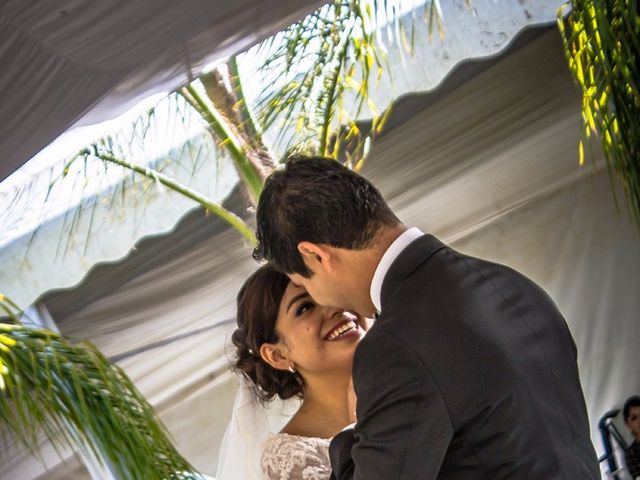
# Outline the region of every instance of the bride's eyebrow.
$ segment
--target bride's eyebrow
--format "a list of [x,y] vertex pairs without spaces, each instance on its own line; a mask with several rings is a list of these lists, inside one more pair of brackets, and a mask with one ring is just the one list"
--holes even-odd
[[308,292],[304,291],[305,292],[300,293],[293,298],[289,303],[286,310],[287,314],[293,304],[302,298],[308,296]]

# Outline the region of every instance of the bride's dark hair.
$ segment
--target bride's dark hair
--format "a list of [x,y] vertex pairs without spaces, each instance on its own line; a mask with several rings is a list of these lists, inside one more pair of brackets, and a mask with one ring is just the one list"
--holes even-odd
[[244,375],[250,380],[259,399],[264,402],[271,400],[277,395],[283,400],[296,396],[303,397],[304,381],[298,373],[275,369],[264,361],[260,355],[260,348],[263,343],[276,343],[279,339],[275,330],[275,326],[280,304],[286,288],[290,281],[288,277],[267,264],[260,267],[244,283],[237,296],[237,327],[232,336],[232,341],[236,348],[236,358],[233,368]]

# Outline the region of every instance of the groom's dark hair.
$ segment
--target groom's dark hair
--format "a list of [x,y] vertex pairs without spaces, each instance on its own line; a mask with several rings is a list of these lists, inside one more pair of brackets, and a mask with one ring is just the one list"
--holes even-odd
[[288,159],[283,169],[274,172],[267,178],[256,211],[257,226],[256,235],[258,243],[252,254],[256,260],[266,259],[279,271],[289,274],[296,273],[307,277],[311,275],[298,251],[297,245],[302,241],[355,250],[364,249],[371,245],[381,227],[397,225],[399,221],[380,193],[369,181],[333,159],[295,155]]

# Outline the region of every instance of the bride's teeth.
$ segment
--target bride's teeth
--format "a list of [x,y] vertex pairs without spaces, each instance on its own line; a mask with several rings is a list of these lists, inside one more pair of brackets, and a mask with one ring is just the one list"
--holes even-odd
[[332,331],[328,337],[328,340],[334,340],[340,336],[344,333],[355,328],[356,328],[356,326],[355,322],[351,321],[350,321],[343,324],[339,327],[333,331]]

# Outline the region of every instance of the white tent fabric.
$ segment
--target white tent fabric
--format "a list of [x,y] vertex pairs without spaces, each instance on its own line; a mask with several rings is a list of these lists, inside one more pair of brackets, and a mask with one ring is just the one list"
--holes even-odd
[[197,75],[205,65],[243,50],[294,22],[325,2],[317,0],[283,0],[268,3],[254,0],[190,0],[178,2],[167,0],[110,0],[98,2],[82,0],[38,1],[7,0],[0,5],[0,63],[3,73],[0,77],[0,180],[4,179],[19,166],[72,125],[94,123],[116,116],[153,92],[173,90]]
[[[0,273],[0,290],[19,305],[29,305],[45,292],[52,289],[70,287],[80,282],[96,263],[116,261],[126,256],[141,237],[169,232],[181,218],[197,204],[193,200],[171,190],[146,177],[133,176],[123,168],[113,165],[105,166],[99,161],[90,162],[88,167],[81,161],[76,161],[64,178],[51,185],[51,179],[61,174],[67,162],[61,162],[49,171],[44,171],[33,177],[27,185],[25,194],[0,193],[0,263],[6,267]],[[239,180],[233,164],[221,151],[208,133],[201,132],[189,140],[189,146],[179,145],[160,155],[148,166],[220,204],[230,195]],[[149,136],[144,142],[151,144],[157,138]],[[3,199],[10,214],[3,212]]]
[[[50,189],[51,179],[61,174],[68,159],[62,158],[55,166],[25,180],[19,191],[0,189],[0,262],[5,268],[0,271],[0,290],[20,305],[28,305],[48,290],[75,286],[96,263],[122,259],[139,238],[168,232],[185,213],[194,208],[195,202],[171,191],[156,188],[150,180],[140,178],[127,189],[135,194],[123,195],[112,190],[115,180],[105,181],[102,162],[96,162],[88,167],[93,174],[85,175],[85,167],[82,162],[75,163],[69,174]],[[378,35],[384,39],[393,76],[384,75],[371,98],[380,110],[396,99],[411,92],[428,91],[437,86],[456,64],[494,55],[505,48],[524,27],[554,22],[559,0],[529,1],[501,6],[491,1],[476,1],[470,9],[463,0],[443,4],[445,37],[428,43],[427,23],[415,18],[415,11],[407,13],[401,20],[409,32],[415,24],[417,42],[412,56],[397,40],[389,25]],[[228,195],[238,178],[225,152],[217,148],[208,134],[190,138],[193,147],[186,149],[167,141],[174,148],[165,155],[173,160],[164,173],[221,203]],[[259,93],[267,83],[259,70],[257,47],[239,57],[239,66],[249,103],[257,102]],[[165,112],[174,107],[166,105],[156,110],[158,118],[163,115],[169,128],[145,139],[145,144],[153,144],[158,152],[156,159],[146,158],[152,165],[161,164],[166,152],[156,146],[172,136],[179,140],[183,125],[175,120],[178,115]],[[203,152],[194,160],[191,152],[200,148]],[[9,214],[3,213],[2,204],[10,205]],[[276,157],[283,153],[282,149],[274,148]]]
[[[569,75],[556,30],[550,29],[528,44],[512,50],[471,79],[464,77],[465,67],[455,71],[437,91],[425,97],[413,96],[398,103],[397,112],[420,104],[422,110],[375,143],[364,173],[378,186],[404,222],[435,234],[460,250],[511,265],[534,279],[554,298],[567,319],[579,350],[578,360],[596,447],[601,452],[595,422],[604,411],[621,403],[627,395],[640,392],[637,349],[640,339],[639,309],[640,259],[639,234],[626,215],[617,212],[606,171],[601,161],[579,168],[577,150],[580,128],[580,99]],[[215,473],[217,452],[229,415],[236,383],[225,371],[231,322],[199,332],[233,316],[235,295],[244,278],[256,267],[247,249],[239,248],[236,233],[226,230],[171,261],[155,267],[64,318],[56,318],[63,333],[93,340],[108,356],[125,355],[119,362],[167,422],[180,450],[204,473]],[[73,460],[63,467],[50,456],[49,469],[41,468],[41,478],[88,478]],[[16,455],[0,473],[0,480],[36,478],[15,473],[34,470],[36,461]],[[198,333],[167,344],[161,342],[192,331]]]
[[[429,32],[429,23],[421,20],[425,6],[421,5],[403,15],[397,22],[386,23],[377,33],[385,59],[390,65],[389,71],[375,80],[375,87],[371,88],[367,104],[374,105],[376,111],[381,112],[397,99],[407,94],[430,91],[438,86],[457,65],[478,59],[490,57],[504,50],[524,28],[536,25],[556,23],[557,10],[563,3],[557,0],[522,0],[518,2],[497,2],[490,0],[477,0],[471,3],[466,0],[452,0],[438,3],[442,21],[443,37],[439,36],[436,26]],[[263,71],[259,68],[269,50],[260,51],[256,47],[239,56],[238,64],[241,75],[257,80],[245,86],[244,92],[250,105],[259,104],[261,90],[273,80],[268,71]],[[283,134],[277,121],[266,133],[266,138],[291,137],[295,133]],[[371,119],[370,107],[359,112],[358,120]],[[400,25],[414,37],[413,46],[409,38],[404,38],[400,32]],[[284,154],[284,146],[272,141],[278,154]],[[347,106],[354,91],[347,89],[345,96]],[[361,81],[357,70],[353,75],[356,82]],[[334,123],[338,122],[337,114]]]

